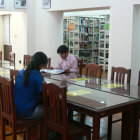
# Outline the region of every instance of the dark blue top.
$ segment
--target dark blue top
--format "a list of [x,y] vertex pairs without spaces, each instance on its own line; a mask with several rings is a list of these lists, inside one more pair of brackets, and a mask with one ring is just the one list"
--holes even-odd
[[20,71],[16,79],[16,81],[14,89],[14,99],[16,111],[16,115],[19,117],[30,117],[33,113],[34,112],[37,105],[38,100],[40,96],[40,94],[42,90],[42,86],[43,78],[39,71],[37,70],[32,70],[30,73],[29,79],[29,83],[28,86],[24,86],[23,81],[23,77],[24,69]]

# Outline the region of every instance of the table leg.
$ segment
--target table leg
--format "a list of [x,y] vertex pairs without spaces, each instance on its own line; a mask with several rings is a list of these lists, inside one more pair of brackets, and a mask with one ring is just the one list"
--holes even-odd
[[73,120],[73,111],[69,109],[68,110],[68,120]]
[[139,126],[139,110],[140,104],[138,104],[134,106],[134,110],[133,115],[134,113],[133,124],[133,131],[132,140],[138,140]]
[[131,106],[130,109],[126,111],[122,112],[122,125],[121,136],[121,140],[131,140],[132,139],[132,135],[133,121],[133,111]]
[[93,118],[93,129],[92,140],[100,140],[100,117],[97,115],[96,114]]

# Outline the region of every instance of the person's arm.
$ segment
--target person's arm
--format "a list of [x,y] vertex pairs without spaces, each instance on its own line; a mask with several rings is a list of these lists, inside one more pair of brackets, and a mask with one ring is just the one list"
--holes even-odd
[[36,93],[39,94],[37,96],[39,97],[42,91],[42,84],[44,80],[44,79],[41,74],[37,73],[36,72],[36,76],[34,78],[35,85],[36,89]]
[[59,60],[58,66],[53,69],[62,69],[62,65],[61,67],[62,62],[60,61]]
[[74,60],[71,64],[71,69],[70,67],[69,72],[77,73],[78,71],[78,64],[77,60]]

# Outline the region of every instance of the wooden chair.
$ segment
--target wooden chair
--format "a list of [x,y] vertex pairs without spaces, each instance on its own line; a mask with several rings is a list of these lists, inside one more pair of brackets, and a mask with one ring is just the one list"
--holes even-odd
[[[127,69],[123,67],[112,67],[111,78],[111,80],[116,82],[119,83],[124,83],[127,82],[125,83],[130,84],[131,70],[132,69]],[[123,119],[113,120],[112,119],[112,115],[108,116],[108,140],[111,140],[112,132],[112,123],[114,123],[122,120]]]
[[48,62],[47,67],[50,67],[51,65],[51,58],[48,58]]
[[2,66],[2,51],[0,51],[0,66]]
[[[5,78],[1,77],[0,78],[0,99],[1,105],[0,103],[1,109],[1,136],[2,134],[1,140],[5,140],[5,137],[11,135],[12,135],[12,140],[17,140],[16,135],[18,133],[24,133],[24,140],[26,136],[26,139],[29,140],[29,138],[30,140],[28,131],[18,131],[19,129],[22,130],[28,130],[29,127],[33,126],[37,126],[39,125],[40,127],[40,139],[42,139],[42,133],[41,133],[43,130],[42,131],[43,125],[42,119],[26,120],[21,120],[16,118],[16,114],[14,101],[13,90],[14,84],[12,80],[9,80]],[[11,125],[9,125],[11,128],[11,133],[7,134],[6,133],[5,127],[7,123]]]
[[23,65],[26,67],[29,65],[31,60],[32,56],[28,55],[24,55]]
[[85,69],[85,75],[93,77],[100,78],[102,77],[102,66],[100,66],[96,64],[86,64]]
[[111,78],[111,80],[117,82],[121,83],[125,83],[125,78],[126,80],[127,78],[126,83],[130,83],[131,71],[130,69],[127,69],[123,67],[112,67]]
[[[86,86],[94,87],[96,84],[96,89],[97,87],[96,83],[97,84],[98,84],[98,89],[100,84],[101,85],[102,70],[102,66],[100,66],[96,64],[86,64],[85,69],[85,75],[88,76],[93,77],[96,79],[92,79],[92,84],[94,85],[91,85],[91,80],[90,82],[88,81],[84,84],[86,84]],[[85,114],[81,114],[80,118],[80,122],[83,123],[85,122],[86,115]],[[71,118],[71,114],[72,114],[74,113],[69,113]],[[99,83],[97,83],[96,82],[97,79]]]
[[84,59],[77,59],[79,71],[79,74],[82,74],[83,60]]
[[101,89],[101,78],[97,79],[95,78],[90,79],[85,81],[85,86],[90,88],[97,89]]
[[14,66],[15,68],[15,53],[14,52],[10,52],[9,55],[10,66]]
[[86,138],[87,140],[91,140],[91,132],[90,128],[85,125],[82,126],[79,122],[75,122],[75,121],[68,122],[67,116],[67,112],[66,95],[67,97],[66,91],[67,93],[66,87],[60,87],[56,85],[51,83],[47,84],[48,83],[43,83],[42,90],[43,94],[44,118],[44,126],[45,124],[44,132],[45,136],[44,139],[47,140],[48,130],[53,130],[61,134],[62,134],[62,136],[63,140],[70,140],[75,139],[79,137],[86,136]]
[[15,84],[17,76],[19,72],[19,71],[14,69],[10,69],[10,79],[14,81]]
[[51,67],[51,58],[48,58],[48,64],[42,68],[46,69],[50,67]]

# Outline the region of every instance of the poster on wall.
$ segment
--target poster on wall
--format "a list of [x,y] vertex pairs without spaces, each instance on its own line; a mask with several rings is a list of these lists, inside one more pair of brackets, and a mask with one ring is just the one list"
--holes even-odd
[[42,0],[43,9],[44,8],[48,9],[51,8],[51,0]]
[[4,5],[4,0],[0,0],[0,8],[2,8],[6,5]]
[[27,8],[27,0],[15,0],[15,8]]

